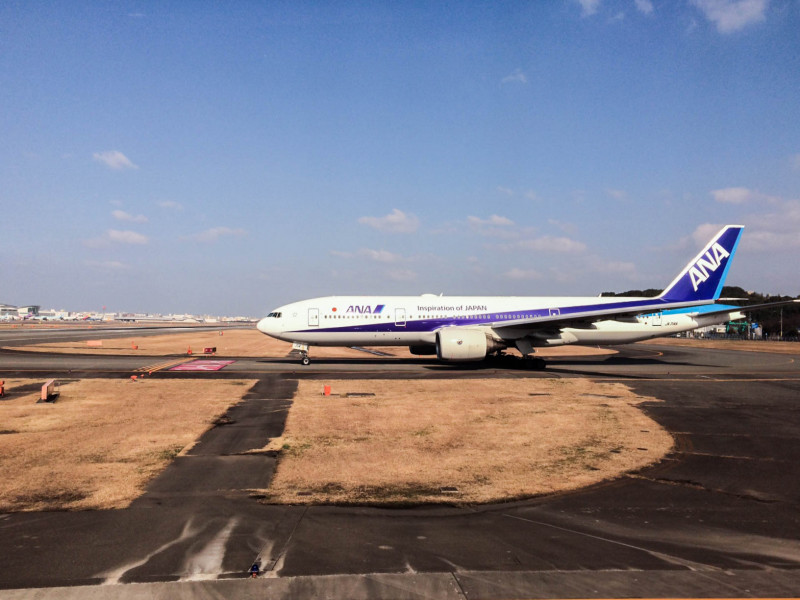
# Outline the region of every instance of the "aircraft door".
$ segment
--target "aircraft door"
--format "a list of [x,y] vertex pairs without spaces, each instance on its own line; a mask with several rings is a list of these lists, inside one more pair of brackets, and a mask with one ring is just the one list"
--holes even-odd
[[655,326],[661,326],[662,324],[662,312],[658,312],[653,315],[653,319],[652,324]]
[[319,327],[319,308],[309,308],[308,311],[308,327]]
[[406,327],[406,312],[404,308],[396,308],[395,311],[395,322],[396,326],[402,327]]
[[558,316],[560,316],[560,309],[556,308],[553,308],[549,309],[549,316],[553,317]]

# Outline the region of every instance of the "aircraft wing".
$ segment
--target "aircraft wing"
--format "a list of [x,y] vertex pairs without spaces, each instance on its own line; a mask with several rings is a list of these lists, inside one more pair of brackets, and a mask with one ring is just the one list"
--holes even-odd
[[[650,299],[637,299],[632,301],[600,305],[593,307],[583,306],[554,309],[559,313],[539,316],[530,318],[498,321],[491,323],[492,328],[500,330],[505,329],[527,329],[531,330],[553,328],[560,328],[585,325],[599,320],[638,315],[707,304],[699,301],[682,303],[666,302],[657,298]],[[727,305],[719,310],[703,311],[701,316],[710,316],[740,311],[745,312],[760,309],[800,303],[800,299],[791,300],[745,306],[737,306]]]
[[747,312],[765,308],[769,308],[800,303],[800,299],[788,300],[775,302],[741,306],[726,305],[726,308],[722,308],[718,310],[705,311],[701,313],[704,316],[710,316],[733,312]]
[[670,302],[660,298],[637,298],[639,299],[594,305],[584,305],[569,307],[556,307],[544,310],[543,314],[525,318],[496,321],[489,323],[493,329],[515,328],[523,328],[536,329],[553,326],[561,327],[578,326],[600,320],[628,316],[707,304],[709,302],[700,300],[679,302]]

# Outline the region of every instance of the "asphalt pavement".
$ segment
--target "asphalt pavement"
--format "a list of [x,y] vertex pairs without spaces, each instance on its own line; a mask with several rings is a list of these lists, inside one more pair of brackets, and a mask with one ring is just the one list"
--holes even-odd
[[[549,360],[547,371],[446,366],[426,359],[317,360],[306,368],[289,359],[242,359],[216,373],[180,373],[180,377],[255,377],[260,380],[242,403],[229,411],[228,418],[203,436],[189,455],[175,460],[129,509],[110,511],[19,513],[0,516],[0,597],[62,597],[99,595],[103,584],[147,583],[113,588],[119,597],[174,597],[177,584],[187,596],[264,597],[444,598],[549,597],[736,597],[800,595],[800,403],[800,356],[632,345],[613,356]],[[269,453],[249,453],[281,433],[298,379],[334,377],[422,377],[462,379],[473,377],[579,377],[622,382],[652,399],[641,408],[675,436],[675,449],[658,464],[576,492],[499,505],[388,508],[270,505],[246,490],[268,485],[276,459]],[[0,353],[2,374],[71,372],[123,377],[153,358],[73,357]],[[263,576],[255,581],[242,581],[253,561],[259,563]],[[178,376],[164,369],[153,377]]]

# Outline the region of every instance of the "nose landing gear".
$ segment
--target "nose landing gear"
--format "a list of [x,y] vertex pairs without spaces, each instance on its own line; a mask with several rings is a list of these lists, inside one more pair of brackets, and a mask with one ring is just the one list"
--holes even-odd
[[293,350],[299,353],[301,357],[301,363],[305,366],[310,365],[311,361],[309,355],[309,348],[308,344],[297,343],[293,343]]

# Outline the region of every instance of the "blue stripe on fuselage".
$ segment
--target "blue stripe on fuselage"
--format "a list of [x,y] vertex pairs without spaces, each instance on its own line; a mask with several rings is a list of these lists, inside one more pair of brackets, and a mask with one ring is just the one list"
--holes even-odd
[[[381,323],[371,323],[334,327],[322,327],[310,329],[298,330],[291,333],[325,332],[329,333],[405,331],[418,332],[432,332],[442,327],[451,326],[483,325],[500,324],[504,321],[516,321],[525,320],[518,325],[522,327],[529,324],[535,324],[537,319],[543,319],[551,316],[551,311],[559,311],[560,317],[597,310],[608,309],[634,309],[647,306],[652,311],[654,305],[671,303],[667,300],[658,298],[650,298],[642,300],[561,307],[550,307],[531,310],[501,311],[489,313],[479,317],[427,319],[406,320],[404,325],[397,325],[394,321]],[[613,315],[598,315],[597,319],[612,319]],[[690,307],[686,309],[689,313],[698,307]]]

